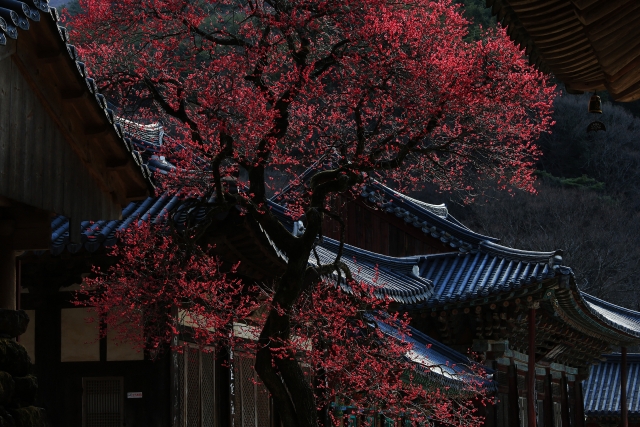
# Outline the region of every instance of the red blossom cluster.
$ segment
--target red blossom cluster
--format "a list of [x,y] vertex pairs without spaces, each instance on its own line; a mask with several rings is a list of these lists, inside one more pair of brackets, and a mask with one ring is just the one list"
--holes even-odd
[[86,279],[76,299],[78,305],[95,307],[98,319],[103,325],[101,332],[104,337],[108,331],[117,341],[126,341],[142,351],[161,352],[169,345],[175,345],[174,339],[187,325],[192,333],[192,340],[203,346],[229,346],[233,339],[233,324],[247,318],[258,306],[258,290],[244,284],[234,276],[236,266],[227,266],[225,271],[217,258],[196,245],[182,244],[186,240],[166,225],[155,225],[140,220],[118,235],[120,242],[110,250],[110,255],[118,258],[116,264],[105,272],[96,267],[94,277]]
[[202,194],[216,188],[216,177],[212,170],[223,167],[219,175],[264,164],[291,173],[310,166],[321,156],[332,155],[343,168],[403,183],[433,181],[445,189],[473,190],[487,178],[533,191],[533,164],[540,153],[533,141],[552,124],[550,114],[555,89],[547,84],[547,77],[533,69],[501,30],[487,33],[482,41],[464,42],[468,23],[450,1],[417,0],[406,3],[386,0],[310,1],[165,0],[124,1],[80,0],[85,12],[72,21],[74,38],[85,41],[78,48],[101,87],[137,120],[161,120],[169,130],[165,154],[186,167],[175,170],[181,176],[164,183],[169,187],[189,187]]
[[[382,300],[374,295],[374,285],[353,281],[340,280],[344,286],[337,286],[334,279],[328,278],[320,281],[301,298],[293,313],[292,340],[287,344],[299,354],[301,363],[309,367],[312,375],[319,409],[333,402],[361,409],[360,413],[385,415],[390,418],[401,416],[417,424],[436,423],[442,425],[481,426],[484,418],[478,413],[478,406],[486,404],[489,391],[486,385],[484,372],[479,366],[471,363],[456,372],[451,366],[440,366],[434,362],[409,357],[417,351],[429,355],[430,347],[418,349],[419,343],[410,341],[409,318],[398,313],[389,314],[389,300]],[[277,357],[286,357],[292,352],[283,352]]]

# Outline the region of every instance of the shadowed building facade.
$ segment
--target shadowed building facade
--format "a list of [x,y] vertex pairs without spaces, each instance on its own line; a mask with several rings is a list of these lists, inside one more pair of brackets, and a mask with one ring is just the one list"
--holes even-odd
[[[469,347],[478,352],[493,375],[497,404],[486,409],[487,426],[585,426],[583,379],[588,379],[591,366],[613,347],[640,342],[640,313],[622,308],[585,294],[577,288],[571,269],[563,264],[561,251],[529,252],[501,246],[497,239],[473,232],[450,215],[444,205],[432,205],[412,199],[372,180],[357,199],[344,204],[342,215],[348,228],[342,260],[356,273],[354,278],[373,284],[379,297],[393,300],[391,309],[410,313],[416,336],[434,345],[436,353],[425,353],[430,360],[453,358],[462,366]],[[72,384],[82,384],[84,378],[119,378],[120,414],[129,424],[190,426],[205,425],[228,426],[232,420],[245,426],[278,424],[277,414],[255,376],[250,358],[240,352],[231,361],[228,354],[202,353],[196,346],[153,362],[151,354],[128,353],[128,360],[113,360],[108,336],[95,345],[93,359],[69,361],[60,347],[46,355],[51,371]],[[85,227],[79,244],[69,240],[67,219],[59,216],[51,221],[52,238],[50,252],[24,254],[22,285],[30,290],[22,299],[43,323],[36,323],[34,342],[44,348],[51,341],[77,347],[64,339],[62,324],[71,308],[68,285],[79,283],[92,265],[109,266],[105,245],[115,244],[115,233],[137,220],[163,221],[172,212],[177,222],[204,217],[206,211],[190,208],[190,203],[173,196],[159,196],[132,203],[123,210],[122,220],[98,221]],[[232,211],[212,228],[211,243],[216,243],[220,257],[230,263],[242,260],[238,273],[249,280],[266,280],[283,269],[286,257],[258,225]],[[58,413],[60,425],[80,425],[84,389],[67,387],[65,398],[55,391],[55,378],[50,375],[43,397],[67,406]],[[167,170],[173,166],[157,155],[158,144],[133,139],[152,170]],[[338,244],[329,231],[316,249],[321,262],[335,259]],[[293,232],[296,223],[275,198],[270,204],[271,210]],[[382,236],[397,235],[392,245],[390,237],[366,237],[370,228]],[[45,274],[55,278],[46,289],[41,286]],[[140,400],[125,398],[136,391],[143,396]],[[171,410],[151,412],[158,404]],[[327,222],[324,229],[332,231],[332,224]],[[247,339],[252,337],[239,326]],[[36,355],[36,370],[41,361]],[[530,412],[536,419],[530,424]],[[308,262],[317,263],[315,256]]]
[[80,237],[80,221],[101,218],[119,218],[123,207],[133,200],[147,197],[152,192],[147,170],[123,137],[122,129],[115,123],[104,99],[76,56],[76,49],[68,43],[67,31],[60,23],[57,11],[42,0],[30,0],[26,2],[6,1],[0,3],[0,357],[0,424],[21,426],[44,425],[44,416],[41,410],[33,406],[37,390],[37,381],[31,373],[27,350],[12,339],[28,330],[29,318],[20,308],[20,296],[16,282],[20,277],[20,264],[15,257],[26,250],[48,250],[51,242],[51,217],[59,213],[72,218],[71,238],[77,241]]

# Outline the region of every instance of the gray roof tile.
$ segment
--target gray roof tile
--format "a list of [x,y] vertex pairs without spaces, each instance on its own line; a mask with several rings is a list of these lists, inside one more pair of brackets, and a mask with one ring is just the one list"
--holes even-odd
[[[605,355],[606,360],[591,367],[589,378],[583,382],[585,415],[591,417],[620,416],[621,410],[621,362],[621,355],[617,354]],[[631,417],[640,417],[640,354],[629,354],[627,358],[627,400],[628,412]]]

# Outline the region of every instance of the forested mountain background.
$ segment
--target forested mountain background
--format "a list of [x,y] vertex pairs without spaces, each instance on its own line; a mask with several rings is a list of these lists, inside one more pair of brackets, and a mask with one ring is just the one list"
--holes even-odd
[[[558,84],[559,95],[554,104],[554,119],[556,123],[551,133],[538,140],[544,154],[537,164],[538,175],[537,194],[493,192],[477,197],[474,204],[463,206],[450,200],[448,204],[453,214],[470,228],[482,233],[500,238],[502,244],[526,250],[548,250],[563,249],[564,262],[574,270],[577,282],[583,290],[598,297],[640,311],[640,102],[626,103],[611,103],[607,93],[599,93],[603,101],[603,115],[587,113],[590,94],[570,95],[565,92],[562,84]],[[479,39],[483,28],[495,26],[496,22],[482,0],[461,0],[465,13],[475,23],[470,31],[470,38]],[[603,122],[607,129],[603,132],[587,132],[588,123],[596,120]]]
[[[542,137],[538,142],[544,154],[536,165],[538,173],[537,195],[520,192],[491,191],[477,196],[472,204],[464,206],[456,195],[438,193],[432,189],[424,190],[413,195],[429,203],[447,203],[452,214],[473,230],[499,238],[502,244],[526,250],[542,251],[563,249],[564,264],[573,268],[577,282],[583,290],[601,298],[640,311],[640,103],[611,103],[606,93],[599,93],[604,102],[602,115],[589,114],[587,110],[590,94],[570,95],[564,92],[562,84],[558,84],[558,94],[554,106],[554,119],[556,123],[551,133]],[[480,40],[484,29],[497,26],[496,20],[485,6],[485,0],[456,0],[473,23],[469,32],[468,40]],[[77,0],[49,0],[53,6],[65,5],[71,14],[80,12]],[[606,127],[606,132],[587,132],[587,125],[594,120],[602,121]]]

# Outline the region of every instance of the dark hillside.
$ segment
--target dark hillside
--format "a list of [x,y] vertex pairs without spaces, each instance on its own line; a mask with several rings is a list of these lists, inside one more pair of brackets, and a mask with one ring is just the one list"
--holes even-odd
[[[476,203],[465,207],[450,203],[453,212],[471,228],[479,232],[501,238],[503,244],[523,249],[540,250],[564,249],[565,263],[574,269],[578,283],[584,290],[597,296],[632,309],[640,310],[640,121],[624,106],[604,102],[602,115],[588,114],[587,107],[590,94],[581,96],[563,95],[556,98],[554,118],[556,122],[552,133],[543,137],[539,142],[544,153],[538,164],[539,172],[538,194],[491,192],[477,198]],[[607,132],[587,133],[588,123],[597,119],[606,124]]]

